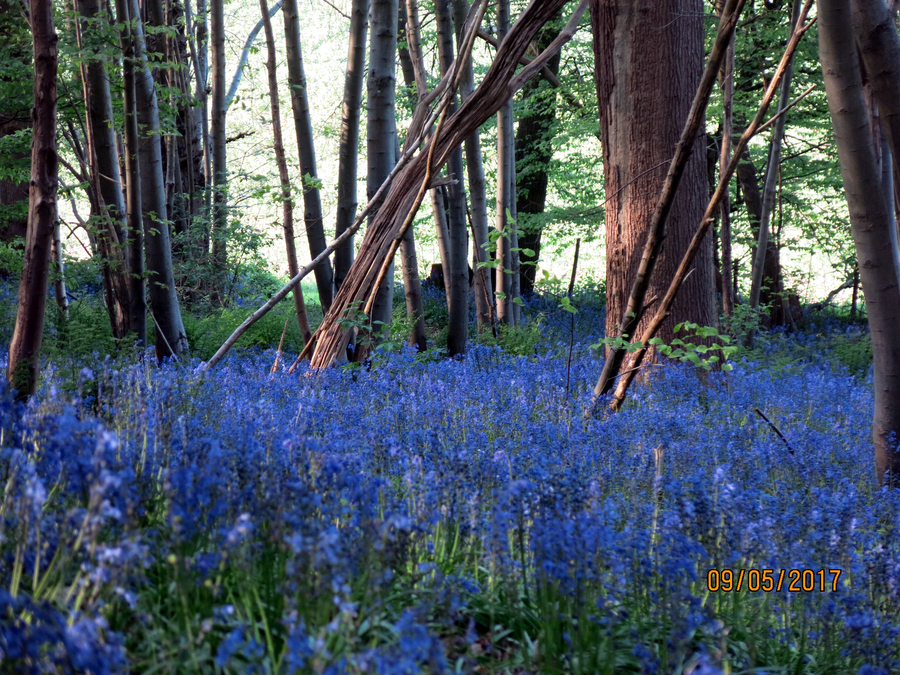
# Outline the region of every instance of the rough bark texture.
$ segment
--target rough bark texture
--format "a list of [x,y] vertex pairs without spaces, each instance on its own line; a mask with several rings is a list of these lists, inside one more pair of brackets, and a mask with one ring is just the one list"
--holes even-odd
[[[499,111],[497,119],[497,179],[496,202],[496,228],[502,235],[497,239],[496,258],[498,264],[496,278],[496,301],[498,322],[516,325],[513,279],[515,268],[512,249],[516,247],[512,231],[515,226],[515,146],[512,99],[509,99]],[[498,38],[502,41],[510,27],[510,0],[497,0],[497,14]]]
[[900,480],[900,455],[895,434],[900,433],[900,342],[895,337],[900,334],[900,294],[891,250],[883,244],[889,240],[889,221],[881,191],[881,178],[876,163],[864,101],[858,59],[852,34],[846,28],[851,23],[850,0],[818,0],[820,58],[824,73],[826,90],[850,214],[851,228],[856,247],[871,336],[874,365],[875,410],[873,424],[876,472],[879,482],[894,485]]
[[[398,22],[398,0],[372,0],[369,70],[367,81],[368,103],[367,128],[367,155],[368,159],[367,194],[370,201],[396,163],[397,132],[395,114],[397,34]],[[391,321],[393,305],[394,270],[392,264],[378,293],[373,308],[372,321],[388,325]]]
[[57,70],[58,66],[57,36],[53,23],[53,3],[49,0],[31,0],[30,11],[34,49],[34,103],[32,111],[32,156],[29,198],[29,210],[23,271],[19,288],[16,323],[10,347],[7,377],[12,387],[18,391],[18,398],[24,399],[35,393],[38,377],[44,316],[48,292],[48,283],[54,227],[57,221],[58,160],[56,137]]
[[[288,74],[304,195],[304,220],[311,257],[315,258],[327,245],[324,230],[321,201],[317,180],[316,159],[301,45],[297,0],[285,0],[283,7]],[[321,305],[326,312],[333,301],[333,272],[330,261],[326,259],[314,270]]]
[[[137,17],[133,21],[136,58],[141,65],[135,71],[135,84],[140,131],[139,148],[142,211],[150,307],[156,328],[155,348],[158,359],[187,352],[187,339],[181,316],[175,287],[161,151],[161,137],[159,133],[159,114],[154,81],[145,57],[145,46],[142,22]],[[137,0],[129,0],[130,16],[140,17]]]
[[[734,124],[733,115],[735,62],[735,42],[733,37],[726,58],[725,64],[721,72],[720,83],[723,101],[723,121],[719,163],[720,167],[720,181],[731,158],[733,130]],[[722,299],[723,314],[727,317],[732,317],[734,306],[734,283],[730,192],[729,190],[722,202],[720,216]],[[719,0],[716,11],[721,15],[724,2]]]
[[[449,282],[448,354],[452,357],[466,352],[469,310],[468,241],[467,209],[463,166],[462,147],[457,147],[449,156],[447,166],[449,177],[456,182],[450,184],[447,189],[448,202],[447,217],[450,251],[449,259],[450,267],[444,269]],[[435,0],[438,37],[438,47],[441,77],[449,73],[455,58],[454,43],[454,32],[450,0]],[[453,114],[457,108],[455,100],[449,105],[448,114]]]
[[212,299],[214,303],[223,301],[225,272],[227,264],[227,235],[228,223],[227,200],[226,116],[226,106],[224,0],[210,0],[209,27],[212,46],[210,66],[212,76],[211,93],[211,109],[212,185],[211,240],[213,265],[217,273],[213,286]]
[[[486,186],[481,148],[480,132],[476,130],[466,138],[465,145],[466,166],[469,191],[471,227],[473,238],[473,268],[475,275],[473,290],[476,303],[476,315],[479,333],[493,328],[493,294],[490,271],[487,267],[479,268],[479,264],[487,262],[486,246],[488,238],[488,220]],[[473,62],[470,58],[465,65],[460,85],[461,100],[465,102],[475,89]],[[463,27],[469,8],[469,0],[453,0],[454,20],[457,36],[457,43],[461,41]]]
[[[299,270],[295,241],[292,193],[282,134],[277,75],[277,56],[269,10],[266,0],[260,0],[260,6],[267,44],[267,71],[273,131],[273,144],[281,183],[283,211],[283,224],[289,272],[291,279],[298,274]],[[305,343],[311,339],[312,335],[305,306],[302,290],[302,285],[298,284],[293,290],[294,301],[299,327]]]
[[[342,109],[341,135],[339,151],[339,165],[337,219],[335,237],[339,236],[353,224],[358,206],[357,187],[359,144],[362,92],[364,77],[368,22],[369,0],[352,0],[350,34]],[[335,251],[334,262],[334,291],[338,291],[352,264],[354,255],[354,242],[352,237]]]
[[[701,0],[680,1],[674,0],[593,0],[592,17],[606,189],[607,281],[607,334],[613,335],[626,307],[646,238],[646,228],[655,209],[668,166],[691,106],[703,67],[703,5]],[[704,211],[708,196],[704,153],[695,151],[688,163],[667,222],[667,237],[646,298],[664,293]],[[686,282],[659,337],[670,342],[674,325],[687,320],[702,325],[717,325],[711,236],[696,259],[695,270]],[[641,332],[651,317],[645,317],[637,330]],[[706,147],[699,140],[694,147]]]

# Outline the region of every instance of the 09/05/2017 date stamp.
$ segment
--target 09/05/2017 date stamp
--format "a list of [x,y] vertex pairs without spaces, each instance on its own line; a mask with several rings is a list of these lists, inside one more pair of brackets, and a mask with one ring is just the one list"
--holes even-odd
[[707,573],[707,586],[710,592],[739,592],[744,590],[751,591],[778,592],[785,590],[792,592],[837,592],[839,578],[842,574],[842,569],[786,569],[779,570],[767,569],[709,569]]

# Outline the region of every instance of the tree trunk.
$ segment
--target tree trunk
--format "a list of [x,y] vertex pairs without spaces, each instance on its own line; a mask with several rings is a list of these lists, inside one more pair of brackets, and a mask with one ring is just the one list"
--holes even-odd
[[[290,178],[283,144],[277,76],[277,54],[267,1],[260,0],[260,6],[267,44],[267,66],[269,91],[273,130],[274,150],[278,167],[282,191],[283,221],[287,257],[290,277],[293,278],[299,271],[293,222],[293,205]],[[309,342],[312,336],[304,301],[301,283],[293,288],[295,308],[299,327],[305,343]]]
[[[681,2],[674,0],[592,0],[592,18],[606,190],[607,276],[607,335],[614,335],[626,309],[647,235],[646,228],[655,209],[673,151],[689,113],[703,68],[703,6],[701,0]],[[703,215],[708,196],[704,153],[695,150],[689,159],[666,223],[666,242],[650,282],[647,299],[663,295]],[[665,342],[672,341],[674,324],[689,321],[704,326],[717,325],[712,247],[712,239],[708,236],[696,260],[695,270],[686,281],[659,335]],[[645,316],[634,333],[641,334],[653,316]],[[701,138],[694,147],[706,147]],[[651,34],[654,39],[640,39]]]
[[852,33],[846,29],[851,23],[850,0],[818,0],[819,48],[827,95],[850,215],[851,230],[855,242],[871,337],[874,365],[875,412],[873,422],[876,473],[880,484],[896,485],[900,479],[900,458],[896,436],[900,431],[900,342],[895,337],[900,334],[900,297],[892,254],[884,244],[889,238],[889,220],[881,190],[881,178],[877,169],[864,101],[857,53]]
[[[497,240],[496,258],[498,263],[496,279],[497,314],[499,322],[516,325],[513,282],[514,268],[512,249],[515,245],[512,233],[516,226],[514,213],[515,207],[515,157],[512,98],[499,111],[497,121],[497,194],[496,228],[501,233]],[[510,0],[497,0],[498,39],[502,42],[510,28]]]
[[[774,124],[769,152],[769,158],[763,194],[762,211],[759,223],[758,237],[751,276],[751,286],[749,300],[750,306],[755,309],[759,306],[761,287],[765,281],[770,287],[770,292],[778,292],[779,278],[764,278],[771,217],[774,207],[781,162],[781,152],[785,123],[787,115],[783,113]],[[790,92],[793,68],[793,58],[788,63],[782,80],[778,111],[786,108],[790,102]],[[790,31],[793,33],[800,10],[800,0],[793,0]],[[752,340],[752,330],[748,338]]]
[[[398,12],[398,0],[372,0],[369,70],[367,81],[368,103],[367,128],[367,154],[368,160],[367,193],[370,201],[396,163],[397,132],[394,107],[395,103]],[[384,326],[391,324],[393,304],[394,269],[391,264],[376,298],[370,319]]]
[[142,223],[141,180],[138,156],[139,152],[139,135],[135,88],[135,55],[128,0],[116,0],[117,19],[123,55],[124,141],[125,160],[127,233],[130,277],[130,289],[129,330],[135,334],[139,343],[146,347],[147,341],[146,308],[145,294],[146,290],[144,256],[144,240]]
[[144,31],[137,0],[129,0],[130,16],[135,17],[132,22],[134,29],[135,57],[140,66],[135,70],[135,88],[140,130],[139,147],[142,210],[150,307],[156,328],[156,354],[159,359],[185,353],[188,347],[175,287],[162,161],[158,105],[154,81],[145,56]]
[[[720,80],[723,100],[723,128],[720,152],[720,180],[731,158],[733,131],[734,76],[735,72],[735,42],[732,38]],[[721,206],[720,219],[722,294],[723,315],[731,317],[734,310],[734,282],[730,196],[727,192]],[[717,8],[720,14],[724,3],[720,1]]]
[[[452,357],[462,354],[466,351],[468,332],[469,300],[468,232],[466,195],[464,187],[464,178],[462,148],[458,146],[449,156],[447,166],[449,177],[455,181],[448,186],[448,199],[447,220],[449,239],[449,267],[444,268],[445,279],[449,281],[448,355]],[[450,72],[455,58],[454,43],[454,30],[450,0],[435,0],[435,7],[438,37],[438,48],[441,78]],[[453,114],[457,108],[455,98],[450,104],[447,114]]]
[[[121,184],[115,130],[109,123],[114,118],[106,60],[99,49],[81,44],[83,62],[81,70],[83,79],[88,131],[87,153],[98,206],[97,236],[110,303],[109,310],[113,336],[117,339],[124,339],[130,328],[130,281],[123,241],[126,211]],[[80,16],[92,23],[90,34],[96,35],[103,30],[95,25],[99,20],[105,24],[106,14],[101,12],[99,0],[78,0],[76,7]],[[78,41],[82,43],[84,33],[79,24]]]
[[212,72],[211,97],[212,195],[211,230],[212,261],[215,272],[215,280],[212,287],[211,300],[214,304],[225,303],[224,290],[227,261],[228,216],[227,201],[226,109],[224,0],[210,0],[210,9],[209,22],[212,47],[210,68]]
[[[486,186],[481,148],[480,132],[476,130],[466,138],[465,145],[466,166],[468,180],[474,255],[473,266],[475,272],[474,289],[478,329],[479,333],[493,329],[493,308],[492,303],[493,293],[489,268],[479,266],[488,262],[487,248],[488,234],[488,224]],[[474,91],[474,71],[472,60],[468,59],[465,66],[460,84],[461,101],[465,102]],[[469,9],[469,0],[453,0],[454,8],[454,19],[458,44],[461,40],[463,25]]]
[[[301,171],[305,212],[304,218],[310,254],[314,258],[326,248],[326,242],[317,173],[313,134],[302,54],[297,0],[285,0],[283,6],[288,75]],[[333,273],[330,261],[326,259],[314,270],[319,297],[323,311],[327,312],[333,300]],[[396,19],[393,28],[396,43]]]
[[[352,0],[350,34],[342,110],[341,135],[339,151],[339,163],[337,220],[335,237],[338,237],[353,224],[358,206],[357,185],[360,124],[368,24],[369,0]],[[352,236],[334,252],[334,281],[335,291],[339,290],[354,259],[354,241]]]
[[57,207],[58,161],[56,133],[57,72],[58,65],[57,36],[53,23],[53,3],[49,0],[31,0],[30,13],[34,50],[34,104],[32,110],[32,153],[28,219],[23,271],[18,293],[18,304],[15,327],[10,346],[7,377],[19,400],[24,400],[35,393],[38,379],[44,316],[48,292],[48,283],[54,227],[58,219]]

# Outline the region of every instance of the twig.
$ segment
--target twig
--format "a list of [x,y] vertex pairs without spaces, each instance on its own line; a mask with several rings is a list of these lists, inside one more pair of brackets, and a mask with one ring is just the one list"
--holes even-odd
[[770,427],[786,446],[791,455],[795,455],[795,452],[785,437],[769,418],[757,407],[754,407],[754,412],[758,414]]
[[786,106],[780,110],[770,119],[759,127],[756,133],[758,134],[762,132],[772,125],[782,116],[797,104],[808,96],[815,88],[817,84],[812,84],[799,96]]
[[275,360],[269,374],[276,374],[277,369],[282,352],[283,346],[288,325],[289,319],[286,319],[282,335],[280,339],[279,345]]
[[[575,324],[575,315],[573,311],[571,314],[570,337],[569,353],[568,354],[566,378],[566,398],[569,399],[570,375],[574,344]],[[581,240],[580,236],[576,241],[576,246],[574,254],[572,271],[567,295],[570,305],[570,313],[571,311],[571,297],[573,293],[576,278]]]

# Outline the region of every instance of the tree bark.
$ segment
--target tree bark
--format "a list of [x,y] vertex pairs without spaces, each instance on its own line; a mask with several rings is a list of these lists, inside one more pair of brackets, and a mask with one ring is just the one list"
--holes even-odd
[[[352,0],[350,34],[342,110],[341,135],[339,151],[339,161],[337,219],[335,236],[338,237],[353,224],[358,206],[357,186],[360,124],[368,24],[369,0]],[[354,241],[351,237],[334,252],[334,291],[338,291],[352,264],[354,255]]]
[[[497,240],[496,258],[498,262],[496,280],[497,314],[499,322],[512,325],[516,324],[515,300],[513,278],[517,267],[514,263],[514,250],[516,243],[514,233],[515,227],[515,142],[513,124],[513,107],[511,98],[499,111],[497,119],[497,177],[496,228],[501,233]],[[502,42],[510,28],[510,0],[497,0],[497,15],[498,37]]]
[[23,271],[18,292],[18,304],[15,327],[10,346],[7,377],[19,400],[24,400],[35,393],[38,379],[45,307],[47,299],[53,233],[58,217],[57,207],[58,163],[56,132],[57,73],[58,65],[57,37],[53,22],[53,3],[49,0],[30,0],[30,13],[34,50],[34,104],[32,110],[32,156],[29,195],[29,209]]
[[895,337],[900,334],[900,296],[892,254],[884,244],[889,238],[889,221],[881,191],[881,178],[877,169],[863,96],[859,64],[852,33],[846,30],[852,20],[849,0],[818,0],[819,48],[827,95],[850,215],[851,229],[855,243],[871,336],[874,365],[875,412],[873,422],[876,473],[880,484],[896,485],[900,479],[900,454],[897,450],[896,434],[900,433],[900,343]]
[[127,0],[116,0],[117,21],[123,56],[124,137],[125,196],[130,283],[129,331],[133,332],[142,346],[147,344],[145,267],[144,262],[144,239],[142,223],[141,180],[139,162],[139,141],[138,118],[135,89],[135,58],[134,43]]
[[153,79],[145,54],[144,31],[137,0],[129,0],[129,15],[133,17],[135,57],[140,66],[135,70],[135,85],[140,132],[139,149],[142,211],[150,307],[156,328],[156,354],[159,359],[184,354],[188,347],[175,287],[162,161],[158,103]]
[[[607,250],[607,334],[613,336],[625,311],[640,262],[648,225],[657,205],[666,169],[689,113],[703,67],[703,8],[701,0],[682,2],[675,0],[593,0],[592,17],[607,201],[606,216]],[[704,153],[694,152],[688,161],[667,219],[666,240],[647,291],[647,298],[663,294],[690,242],[696,224],[702,218],[708,195]],[[689,321],[704,326],[717,324],[711,238],[706,239],[692,272],[659,336],[668,343],[673,337],[674,324]],[[634,333],[641,333],[652,317],[645,316]]]
[[[396,163],[397,132],[395,114],[397,34],[398,22],[398,0],[372,0],[369,69],[367,81],[368,103],[367,126],[367,156],[368,160],[367,193],[370,201]],[[393,304],[394,268],[392,263],[375,299],[371,320],[385,326],[391,324]]]
[[[449,267],[444,268],[445,277],[449,282],[448,354],[452,357],[462,354],[466,351],[468,332],[469,299],[467,203],[464,182],[462,148],[458,147],[450,153],[447,164],[449,178],[454,181],[447,187],[448,197],[447,221],[449,238]],[[438,37],[438,50],[441,78],[450,72],[455,57],[454,44],[454,30],[450,0],[435,0],[435,6]],[[457,109],[455,97],[448,107],[448,114],[452,115]]]
[[[310,254],[314,258],[325,249],[327,244],[325,236],[320,193],[318,183],[314,142],[302,53],[297,0],[284,0],[283,7],[288,74],[302,180],[304,204],[304,219]],[[333,299],[333,273],[330,261],[326,259],[314,270],[320,302],[324,312],[328,312]],[[396,37],[396,19],[393,30]]]
[[[283,226],[285,238],[286,252],[290,277],[294,277],[299,271],[293,222],[293,206],[291,186],[282,135],[277,75],[277,54],[267,1],[260,0],[260,6],[267,44],[267,71],[273,131],[274,151],[278,167],[282,193],[283,217]],[[305,343],[309,342],[312,336],[302,291],[302,285],[298,284],[293,290],[295,308],[299,327]]]
[[211,250],[215,279],[212,286],[211,301],[215,304],[225,303],[224,293],[225,277],[227,262],[227,235],[228,227],[227,188],[226,111],[224,0],[210,0],[210,12],[209,16],[210,38],[212,45],[210,67],[212,73],[211,96],[212,196],[211,227]]
[[[720,79],[723,101],[723,127],[720,151],[720,172],[719,176],[721,180],[731,158],[734,121],[733,116],[735,59],[735,41],[733,36],[725,58],[725,64]],[[734,282],[730,190],[723,199],[720,211],[720,222],[722,291],[722,305],[724,317],[731,317],[734,310]],[[720,15],[724,2],[719,0],[717,9]]]
[[[488,220],[487,209],[486,187],[481,146],[480,131],[476,130],[466,138],[465,149],[474,255],[473,266],[475,273],[474,288],[478,329],[479,333],[493,329],[493,292],[489,268],[480,265],[487,263]],[[475,90],[473,61],[469,59],[465,65],[460,85],[461,100],[465,102]],[[457,43],[461,42],[464,23],[469,10],[469,0],[453,0]]]

